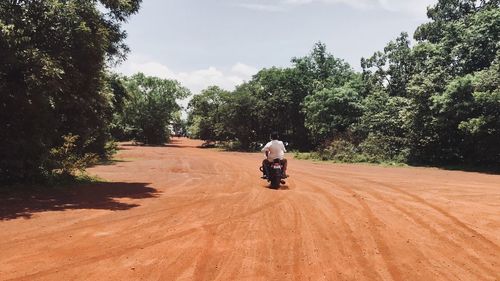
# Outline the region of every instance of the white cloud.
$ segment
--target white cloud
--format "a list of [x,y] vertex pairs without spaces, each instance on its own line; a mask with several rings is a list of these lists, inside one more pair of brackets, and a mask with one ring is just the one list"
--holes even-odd
[[396,12],[400,12],[419,17],[424,17],[426,13],[426,7],[437,2],[437,0],[267,0],[264,5],[262,0],[245,0],[247,1],[236,5],[245,8],[257,10],[272,11],[285,11],[287,8],[314,3],[333,4],[343,4],[359,9],[381,9]]
[[[140,55],[132,55],[121,65],[115,68],[114,71],[130,76],[136,73],[141,72],[149,76],[154,76],[166,79],[174,79],[190,90],[192,94],[198,94],[204,89],[210,86],[218,86],[227,90],[233,90],[238,85],[246,81],[250,80],[252,76],[258,72],[258,69],[240,62],[235,64],[227,71],[223,71],[211,66],[207,68],[195,70],[187,72],[175,72],[165,65]],[[181,106],[186,109],[191,96],[187,98],[178,101]],[[186,119],[186,112],[183,111],[182,116]]]
[[319,2],[327,4],[344,4],[357,8],[368,8],[373,7],[373,4],[374,0],[281,0],[283,4],[294,5],[302,5],[309,4],[317,2]]
[[244,77],[251,77],[257,73],[258,71],[258,69],[254,67],[238,62],[231,68],[231,71],[236,74],[238,74]]
[[185,72],[178,72],[174,71],[167,66],[153,60],[139,56],[130,56],[128,60],[114,70],[127,75],[131,75],[138,72],[142,72],[147,75],[168,79],[174,79],[178,81],[184,86],[188,88],[193,94],[197,94],[209,86],[215,85],[228,90],[233,90],[238,85],[246,81],[250,80],[253,75],[257,73],[258,69],[240,62],[233,65],[228,71],[224,71],[212,66],[202,69]]
[[420,0],[416,1],[406,0],[377,0],[378,4],[384,9],[389,11],[400,12],[404,12],[415,16],[426,17],[427,7],[436,3],[438,0]]
[[266,4],[252,3],[237,3],[236,6],[252,10],[262,11],[271,12],[279,12],[284,11],[284,7],[283,7],[279,5]]

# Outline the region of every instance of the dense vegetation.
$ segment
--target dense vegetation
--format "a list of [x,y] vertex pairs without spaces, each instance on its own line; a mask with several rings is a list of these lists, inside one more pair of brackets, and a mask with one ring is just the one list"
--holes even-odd
[[328,53],[324,44],[318,43],[308,56],[292,59],[292,67],[263,69],[250,80],[231,93],[212,86],[191,100],[188,120],[190,135],[207,140],[237,142],[242,149],[248,149],[256,143],[267,140],[270,131],[278,131],[284,139],[290,142],[292,148],[303,150],[316,149],[318,157],[343,161],[367,161],[372,162],[389,161],[437,164],[467,164],[483,165],[500,164],[500,9],[498,0],[442,0],[428,9],[429,22],[419,26],[414,35],[415,45],[411,46],[408,34],[404,33],[372,56],[361,60],[362,73],[357,73],[348,64]]
[[111,124],[111,133],[114,138],[120,140],[133,140],[147,144],[156,145],[162,144],[168,140],[174,128],[172,126],[178,122],[179,112],[181,109],[176,100],[185,98],[190,94],[188,89],[181,86],[177,81],[145,76],[144,74],[139,73],[130,77],[126,77],[116,78],[116,82],[121,84],[126,95],[122,101],[121,106],[115,110],[113,121]]
[[181,118],[176,100],[188,97],[189,91],[176,82],[138,74],[131,77],[121,77],[108,72],[110,66],[123,60],[128,50],[124,42],[125,34],[120,25],[139,9],[140,0],[45,0],[10,0],[0,2],[0,141],[0,182],[40,181],[57,174],[69,175],[102,158],[108,157],[115,147],[111,140],[134,140],[148,144],[160,144],[167,141],[171,132],[184,133],[187,127],[191,136],[206,140],[231,142],[241,149],[250,149],[257,143],[267,140],[270,132],[277,130],[292,148],[304,151],[314,150],[317,157],[342,161],[389,161],[438,164],[465,163],[480,165],[500,165],[500,9],[498,0],[442,0],[428,9],[429,22],[418,27],[414,34],[415,44],[410,44],[409,34],[403,33],[381,51],[361,60],[361,72],[355,72],[350,65],[328,53],[324,44],[317,43],[309,55],[292,59],[291,67],[263,69],[250,80],[231,91],[210,86],[190,101],[187,125]]
[[108,157],[113,149],[111,134],[120,137],[123,125],[130,129],[131,136],[147,143],[160,143],[166,139],[169,120],[178,108],[174,98],[186,96],[186,91],[175,82],[137,75],[131,78],[122,78],[108,73],[108,67],[124,59],[128,50],[124,42],[126,35],[121,29],[121,24],[139,9],[140,0],[72,0],[16,1],[0,1],[0,141],[0,183],[43,181],[56,174],[69,175],[76,170],[81,170],[99,158]]

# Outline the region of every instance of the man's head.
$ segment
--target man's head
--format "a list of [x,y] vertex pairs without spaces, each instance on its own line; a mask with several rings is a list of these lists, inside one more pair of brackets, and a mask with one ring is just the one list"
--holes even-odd
[[271,140],[278,140],[278,133],[276,132],[272,132],[271,135]]

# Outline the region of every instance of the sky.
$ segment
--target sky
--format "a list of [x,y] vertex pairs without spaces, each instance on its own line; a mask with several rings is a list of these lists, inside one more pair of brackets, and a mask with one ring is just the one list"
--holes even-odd
[[148,75],[177,80],[194,94],[211,85],[216,85],[231,91],[237,85],[249,80],[260,69],[274,66],[283,67],[291,66],[290,58],[305,56],[310,52],[314,44],[319,41],[325,43],[330,53],[345,60],[356,70],[360,70],[360,59],[372,55],[375,51],[382,50],[386,44],[404,31],[412,35],[417,26],[427,21],[426,16],[426,7],[438,0],[144,0],[139,13],[131,17],[124,27],[128,34],[126,42],[131,50],[126,61],[114,69],[128,76],[140,71]]

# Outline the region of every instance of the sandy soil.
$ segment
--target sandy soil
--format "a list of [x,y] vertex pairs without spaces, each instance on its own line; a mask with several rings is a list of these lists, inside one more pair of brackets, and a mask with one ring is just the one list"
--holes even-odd
[[500,280],[500,176],[422,168],[388,168],[364,165],[343,165],[291,160],[288,185],[280,190],[271,190],[259,177],[258,164],[263,156],[257,154],[221,152],[197,148],[199,142],[181,139],[166,147],[145,147],[123,146],[118,155],[119,161],[113,164],[92,168],[90,172],[106,179],[106,183],[76,187],[69,192],[65,191],[25,195],[0,195],[0,280]]

